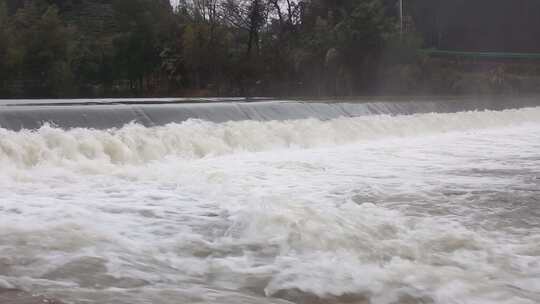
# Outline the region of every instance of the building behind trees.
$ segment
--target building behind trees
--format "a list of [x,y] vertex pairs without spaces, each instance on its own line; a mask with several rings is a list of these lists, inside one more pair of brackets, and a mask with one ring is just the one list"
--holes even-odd
[[454,0],[450,1],[444,0],[404,0],[408,14],[412,15],[417,30],[421,32],[425,42],[425,46],[441,49],[466,51],[503,52],[540,52],[540,1],[534,0]]

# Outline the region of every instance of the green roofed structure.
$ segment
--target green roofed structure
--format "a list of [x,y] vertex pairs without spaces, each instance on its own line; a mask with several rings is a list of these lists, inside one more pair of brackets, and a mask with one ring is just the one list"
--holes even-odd
[[447,50],[427,49],[418,50],[420,53],[431,57],[439,57],[460,59],[469,60],[475,60],[482,61],[486,60],[505,61],[540,61],[540,53],[522,53],[500,52],[479,52],[459,51]]

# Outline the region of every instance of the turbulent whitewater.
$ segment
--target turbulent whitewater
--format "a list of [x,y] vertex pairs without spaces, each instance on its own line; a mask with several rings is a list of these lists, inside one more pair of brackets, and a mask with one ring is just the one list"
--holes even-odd
[[528,304],[540,303],[540,106],[511,110],[351,117],[326,120],[308,119],[277,121],[235,121],[216,123],[196,119],[150,128],[137,124],[105,130],[78,128],[64,130],[47,124],[36,130],[0,131],[0,287],[14,287],[55,297],[75,304],[280,303],[370,303],[374,304],[445,303],[485,303]]

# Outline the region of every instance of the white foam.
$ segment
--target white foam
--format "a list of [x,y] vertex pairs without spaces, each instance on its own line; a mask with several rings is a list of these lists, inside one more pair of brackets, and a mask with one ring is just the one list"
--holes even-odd
[[338,301],[344,294],[360,302],[367,297],[374,304],[417,303],[540,303],[540,212],[537,193],[540,188],[540,108],[508,111],[418,115],[394,117],[384,116],[327,121],[243,122],[219,124],[197,121],[149,129],[133,125],[118,130],[100,131],[82,129],[66,131],[45,127],[35,132],[2,132],[2,170],[0,174],[0,270],[7,283],[33,291],[50,291],[68,301],[84,300],[90,303],[154,304],[197,303],[285,303],[272,296],[297,301]]
[[0,129],[0,162],[5,166],[29,167],[46,164],[58,165],[83,164],[90,162],[96,166],[110,164],[141,164],[171,156],[189,159],[248,151],[251,152],[290,148],[290,147],[307,148],[399,137],[411,137],[458,131],[474,131],[489,128],[495,128],[530,122],[540,122],[540,108],[526,108],[517,110],[472,112],[445,114],[421,114],[395,117],[386,115],[354,118],[342,118],[325,121],[312,119],[289,121],[277,121],[267,122],[251,121],[231,122],[220,124],[197,120],[190,120],[180,124],[171,124],[167,126],[148,128],[138,125],[128,125],[122,128],[105,131],[83,129],[63,130],[45,126],[36,131],[23,131],[17,132]]

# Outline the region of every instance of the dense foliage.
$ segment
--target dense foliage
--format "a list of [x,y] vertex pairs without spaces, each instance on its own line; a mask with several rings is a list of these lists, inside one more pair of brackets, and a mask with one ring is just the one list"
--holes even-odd
[[394,37],[397,29],[395,20],[395,1],[369,0],[317,0],[305,1],[283,0],[181,0],[174,8],[165,0],[0,0],[0,96],[21,97],[113,96],[118,95],[280,95],[353,94],[371,87],[374,73],[381,56],[381,48]]

